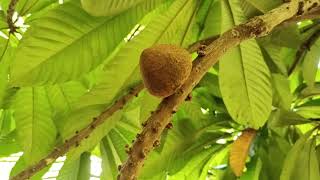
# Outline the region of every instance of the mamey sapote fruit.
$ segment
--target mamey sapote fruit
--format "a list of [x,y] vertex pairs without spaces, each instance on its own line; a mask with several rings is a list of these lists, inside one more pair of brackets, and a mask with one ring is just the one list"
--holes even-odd
[[162,97],[166,97],[172,94],[185,82],[189,75],[191,71],[192,67],[192,58],[188,51],[180,47],[173,45],[163,44],[159,44],[146,49],[143,51],[140,57],[140,69],[145,86],[151,95]]

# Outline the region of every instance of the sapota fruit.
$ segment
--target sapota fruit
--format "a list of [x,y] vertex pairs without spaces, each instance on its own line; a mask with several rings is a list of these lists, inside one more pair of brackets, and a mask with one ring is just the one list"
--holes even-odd
[[162,97],[166,97],[172,94],[185,82],[189,75],[191,71],[192,67],[192,58],[188,51],[180,47],[173,45],[163,44],[155,45],[149,48],[145,49],[142,53],[140,57],[140,69],[145,86],[151,95]]

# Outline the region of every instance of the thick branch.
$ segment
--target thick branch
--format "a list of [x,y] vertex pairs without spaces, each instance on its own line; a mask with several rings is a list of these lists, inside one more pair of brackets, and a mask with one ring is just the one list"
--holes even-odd
[[7,14],[7,23],[10,31],[8,32],[11,34],[15,33],[16,31],[16,26],[15,26],[12,18],[15,10],[16,5],[18,2],[18,0],[11,0],[11,1],[8,7]]
[[96,128],[102,124],[111,116],[118,110],[123,108],[125,104],[129,101],[135,96],[137,96],[140,91],[144,88],[143,84],[140,84],[130,90],[130,92],[126,95],[122,97],[117,101],[109,108],[107,109],[103,112],[97,117],[93,118],[93,121],[85,128],[76,133],[76,135],[65,141],[65,143],[60,146],[56,147],[51,153],[34,165],[29,167],[15,176],[10,179],[13,180],[21,180],[28,179],[32,176],[37,172],[44,168],[55,161],[57,158],[63,155],[68,152],[71,148],[76,147],[79,145],[82,140],[87,138]]
[[120,170],[120,174],[118,178],[121,180],[132,180],[136,179],[139,172],[143,165],[145,159],[148,154],[158,143],[161,135],[163,131],[170,122],[172,115],[180,104],[184,101],[187,96],[206,73],[218,60],[228,50],[238,45],[243,41],[253,38],[268,35],[273,28],[286,20],[291,18],[297,15],[301,15],[319,6],[320,2],[319,0],[311,0],[307,2],[303,0],[294,0],[289,3],[284,4],[264,15],[253,18],[246,23],[236,26],[232,29],[222,34],[221,37],[216,40],[207,47],[204,52],[205,55],[197,58],[194,62],[193,68],[189,77],[183,86],[177,90],[174,94],[164,99],[153,114],[148,118],[146,125],[138,136],[133,145],[129,150],[128,154],[129,156],[126,162],[122,166]]

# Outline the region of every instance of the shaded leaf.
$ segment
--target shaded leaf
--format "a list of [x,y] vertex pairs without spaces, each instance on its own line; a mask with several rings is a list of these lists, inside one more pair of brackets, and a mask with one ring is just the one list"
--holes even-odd
[[[305,156],[301,155],[304,154],[301,152],[308,152],[309,154],[310,142],[308,139],[311,135],[313,131],[314,130],[311,130],[308,132],[296,142],[292,148],[288,153],[285,160],[281,174],[280,179],[281,180],[298,180],[302,178],[303,179],[309,180],[308,176],[305,176],[304,173],[308,173],[309,169],[308,165],[304,164],[302,164],[301,159],[302,158],[309,158],[309,156]],[[300,172],[299,173],[299,169],[303,169],[302,175],[300,170]],[[309,145],[306,144],[309,142]]]

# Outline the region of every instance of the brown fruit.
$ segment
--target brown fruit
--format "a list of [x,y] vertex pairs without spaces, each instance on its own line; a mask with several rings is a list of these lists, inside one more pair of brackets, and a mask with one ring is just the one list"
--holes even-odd
[[160,97],[166,97],[172,94],[185,82],[189,75],[191,71],[192,67],[192,58],[188,51],[180,47],[173,45],[163,44],[155,45],[149,48],[145,49],[142,53],[140,57],[140,68],[144,84],[147,89],[152,95]]

